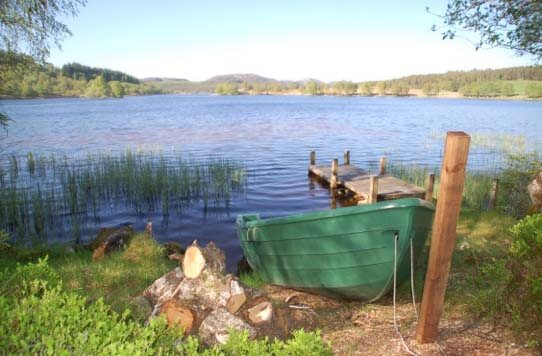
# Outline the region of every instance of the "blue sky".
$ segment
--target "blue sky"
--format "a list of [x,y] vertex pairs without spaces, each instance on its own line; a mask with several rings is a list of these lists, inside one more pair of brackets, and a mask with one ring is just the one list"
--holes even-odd
[[411,74],[431,73],[478,68],[494,68],[532,64],[532,58],[514,56],[513,52],[501,49],[488,49],[476,51],[471,43],[464,39],[442,40],[439,32],[431,32],[431,26],[441,24],[439,18],[424,11],[427,5],[435,13],[443,13],[447,1],[328,1],[256,1],[205,1],[160,1],[90,0],[76,18],[63,19],[74,35],[64,41],[62,50],[54,50],[49,60],[56,65],[73,62],[125,71],[139,77],[159,76],[203,80],[217,74],[238,73],[255,73],[273,78],[298,80],[312,77],[327,81],[340,80],[362,81],[393,78]]

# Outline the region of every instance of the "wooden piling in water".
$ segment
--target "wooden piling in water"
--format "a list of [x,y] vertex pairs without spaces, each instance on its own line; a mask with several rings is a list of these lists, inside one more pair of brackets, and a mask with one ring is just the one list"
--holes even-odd
[[379,175],[382,176],[386,174],[386,171],[387,161],[386,157],[381,157],[380,160]]
[[370,189],[368,198],[368,202],[369,204],[376,203],[378,199],[378,176],[374,175],[370,177]]
[[499,179],[494,179],[492,185],[491,191],[490,194],[490,198],[488,204],[488,210],[492,210],[495,208],[497,199]]
[[311,151],[310,154],[310,165],[316,165],[316,153],[315,151]]
[[419,319],[415,337],[419,343],[429,343],[434,342],[438,333],[438,327],[442,311],[453,251],[455,246],[457,222],[459,216],[464,185],[466,168],[470,142],[470,136],[463,132],[447,132],[444,155],[441,173],[441,179],[432,235],[430,252]]
[[432,202],[433,198],[434,185],[435,179],[435,175],[434,173],[430,173],[427,178],[426,188],[425,199],[427,201]]
[[331,171],[330,188],[332,189],[336,189],[338,185],[338,159],[333,159],[332,162]]
[[350,165],[350,152],[349,150],[345,150],[344,155],[344,165]]

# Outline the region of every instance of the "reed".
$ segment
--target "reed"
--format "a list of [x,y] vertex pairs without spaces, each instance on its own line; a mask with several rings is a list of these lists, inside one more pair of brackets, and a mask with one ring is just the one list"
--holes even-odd
[[[44,241],[52,234],[63,236],[67,230],[72,239],[79,240],[83,230],[91,220],[96,222],[113,208],[131,211],[141,216],[147,213],[161,213],[166,219],[173,212],[181,215],[187,207],[201,205],[203,212],[213,207],[228,207],[234,194],[244,194],[246,186],[245,168],[241,163],[223,158],[211,158],[200,160],[189,159],[179,154],[167,156],[160,152],[128,151],[117,154],[100,153],[83,157],[49,156],[27,153],[25,161],[14,155],[0,163],[0,229],[4,229],[21,241],[35,238]],[[21,171],[20,161],[26,169]]]

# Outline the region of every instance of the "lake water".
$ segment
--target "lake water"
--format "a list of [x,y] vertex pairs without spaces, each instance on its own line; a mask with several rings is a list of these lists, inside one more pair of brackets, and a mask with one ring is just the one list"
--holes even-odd
[[[248,170],[250,179],[246,195],[234,198],[229,209],[203,214],[200,205],[187,210],[180,216],[171,216],[167,226],[161,226],[161,217],[153,215],[142,217],[122,211],[109,214],[101,220],[101,226],[127,222],[134,223],[136,228],[142,229],[147,218],[154,219],[157,238],[163,241],[174,240],[187,244],[196,239],[202,243],[213,240],[227,251],[229,267],[233,266],[241,255],[234,224],[237,213],[258,212],[264,217],[285,215],[314,210],[329,209],[330,197],[327,189],[308,179],[307,168],[310,150],[316,150],[318,162],[328,163],[334,158],[341,158],[345,149],[351,150],[351,163],[364,167],[375,166],[380,156],[385,155],[390,161],[433,166],[439,166],[443,148],[442,135],[447,130],[461,130],[493,140],[516,136],[525,137],[527,149],[542,149],[542,102],[422,98],[257,96],[238,96],[232,97],[164,95],[100,100],[66,99],[0,100],[0,111],[6,112],[12,119],[7,137],[2,139],[5,153],[23,155],[29,152],[84,155],[90,152],[117,151],[132,147],[158,148],[166,152],[180,151],[193,158],[220,156],[243,161]],[[472,147],[470,159],[471,168],[494,167],[495,154],[487,154],[487,147]],[[95,234],[97,225],[85,229],[87,236]]]

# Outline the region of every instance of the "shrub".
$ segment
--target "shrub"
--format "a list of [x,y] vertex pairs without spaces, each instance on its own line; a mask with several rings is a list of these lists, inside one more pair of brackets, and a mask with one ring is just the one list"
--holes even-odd
[[[164,318],[155,318],[146,326],[133,318],[128,310],[121,313],[116,312],[100,298],[90,303],[86,296],[66,290],[57,272],[50,266],[47,257],[34,262],[18,266],[10,272],[6,269],[0,276],[0,347],[1,353],[27,355],[41,354],[106,355],[167,355],[171,354],[227,356],[242,355],[331,355],[331,349],[322,339],[318,332],[312,333],[301,330],[294,333],[293,338],[287,341],[250,340],[247,332],[232,332],[227,344],[204,349],[195,337],[182,338],[181,330],[168,328]],[[151,251],[150,255],[160,252],[144,240],[136,241],[132,249]],[[129,265],[134,264],[133,255],[124,260]],[[117,256],[122,261],[122,253]]]
[[501,317],[511,323],[515,330],[524,334],[528,340],[542,340],[542,214],[538,214],[527,217],[520,221],[510,229],[513,239],[506,257],[482,264],[475,282],[477,286],[471,305],[477,314],[495,317]]

